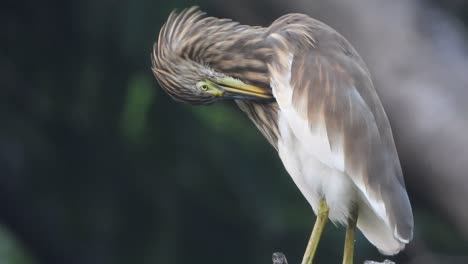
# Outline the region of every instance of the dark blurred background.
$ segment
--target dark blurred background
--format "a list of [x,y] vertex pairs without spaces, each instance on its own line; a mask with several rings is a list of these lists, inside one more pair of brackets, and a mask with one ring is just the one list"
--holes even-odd
[[[312,211],[283,168],[277,155],[243,113],[230,102],[202,108],[176,104],[159,88],[150,71],[150,53],[158,32],[171,10],[198,5],[210,15],[232,18],[246,24],[266,26],[279,16],[291,12],[306,13],[331,25],[351,41],[367,62],[391,122],[415,215],[415,239],[401,255],[390,258],[400,263],[468,263],[468,6],[464,0],[428,1],[317,0],[313,1],[249,0],[228,1],[167,1],[145,0],[21,1],[3,0],[0,8],[0,263],[32,264],[36,263],[101,264],[140,263],[271,263],[271,254],[276,251],[284,252],[292,264],[299,263],[315,219]],[[316,263],[341,263],[344,229],[329,224],[320,245]],[[356,262],[361,264],[365,259],[384,260],[360,234],[357,239]]]

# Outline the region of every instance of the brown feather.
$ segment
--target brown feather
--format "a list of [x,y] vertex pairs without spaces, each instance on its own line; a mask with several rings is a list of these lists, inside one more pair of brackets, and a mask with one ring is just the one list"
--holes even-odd
[[268,39],[276,53],[273,60],[280,61],[279,65],[287,65],[288,54],[292,54],[293,58],[291,68],[291,84],[293,91],[293,105],[300,116],[307,118],[311,129],[321,120],[325,121],[329,144],[332,151],[338,148],[343,148],[345,161],[345,173],[354,180],[363,182],[371,196],[385,203],[390,224],[402,239],[408,240],[412,239],[413,221],[412,212],[404,184],[402,172],[395,146],[390,125],[364,63],[352,46],[338,33],[323,23],[301,14],[294,14],[281,17],[267,31]]

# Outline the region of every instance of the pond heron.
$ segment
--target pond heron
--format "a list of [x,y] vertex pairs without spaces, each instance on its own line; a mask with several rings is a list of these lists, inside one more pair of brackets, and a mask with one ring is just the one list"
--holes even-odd
[[288,173],[311,206],[317,217],[303,259],[302,264],[312,263],[323,229],[328,219],[346,226],[343,263],[348,264],[353,262],[355,227],[360,229],[365,237],[383,254],[393,255],[401,251],[413,236],[413,216],[389,122],[373,84],[367,67],[352,45],[331,27],[304,14],[290,14],[282,16],[267,27],[241,25],[231,20],[208,17],[195,6],[179,13],[172,12],[160,32],[152,54],[152,70],[161,87],[175,100],[191,104],[209,104],[223,100],[233,100],[249,117],[278,153]]

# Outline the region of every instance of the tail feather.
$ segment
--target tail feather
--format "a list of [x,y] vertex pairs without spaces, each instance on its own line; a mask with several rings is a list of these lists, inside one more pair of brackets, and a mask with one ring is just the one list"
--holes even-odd
[[359,215],[357,225],[363,234],[382,254],[387,255],[394,255],[403,250],[408,242],[400,239],[394,235],[394,231],[371,209],[367,202],[361,202],[359,205]]

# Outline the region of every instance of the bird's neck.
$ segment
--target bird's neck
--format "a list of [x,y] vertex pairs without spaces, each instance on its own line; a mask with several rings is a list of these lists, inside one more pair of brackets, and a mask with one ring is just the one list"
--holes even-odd
[[[271,47],[265,41],[264,35],[267,29],[259,27],[252,27],[238,24],[228,20],[218,20],[214,18],[208,18],[209,26],[201,27],[197,27],[197,34],[194,36],[189,34],[187,39],[183,39],[181,45],[182,54],[197,62],[208,66],[214,70],[223,74],[240,80],[246,83],[258,86],[267,89],[271,89],[270,84],[270,78],[267,65],[273,52]],[[278,112],[279,108],[276,102],[261,102],[236,100],[237,105],[244,111],[270,143],[277,149],[277,144],[279,136],[278,127]]]

